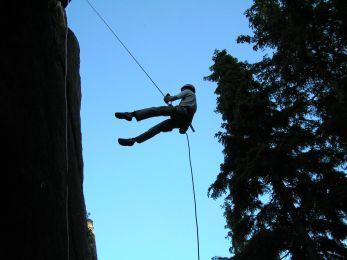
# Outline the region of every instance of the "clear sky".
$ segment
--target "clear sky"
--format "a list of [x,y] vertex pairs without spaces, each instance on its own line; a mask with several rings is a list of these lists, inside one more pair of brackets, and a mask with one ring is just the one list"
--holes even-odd
[[[162,97],[86,3],[82,0],[73,0],[68,9],[69,24],[79,40],[81,52],[82,104],[81,118],[82,124],[84,167],[84,191],[87,208],[94,222],[99,260],[196,260],[196,249],[194,211],[186,138],[176,130],[171,133],[164,133],[145,143],[131,147],[120,147],[117,142],[117,137],[133,137],[159,122],[161,118],[151,119],[140,123],[116,120],[113,113],[117,111],[132,111],[140,108],[163,105]],[[221,117],[214,112],[216,105],[215,84],[204,81],[203,77],[209,75],[209,68],[212,64],[212,56],[215,49],[226,49],[241,60],[254,61],[260,57],[246,45],[236,45],[236,35],[249,33],[248,22],[243,13],[252,3],[248,0],[180,0],[170,1],[148,0],[101,0],[92,1],[165,93],[176,94],[184,83],[192,83],[197,87],[198,110],[193,123],[197,133],[190,133],[197,196],[200,231],[201,260],[210,259],[214,256],[230,256],[228,251],[230,243],[225,237],[227,233],[221,200],[215,201],[207,197],[207,191],[219,172],[219,165],[223,160],[222,147],[213,135],[220,130]]]

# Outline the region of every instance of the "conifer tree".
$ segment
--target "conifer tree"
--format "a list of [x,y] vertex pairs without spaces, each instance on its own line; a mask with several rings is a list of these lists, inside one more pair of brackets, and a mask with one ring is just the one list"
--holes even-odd
[[239,36],[238,43],[250,43],[255,51],[263,50],[269,53],[259,62],[252,64],[241,62],[224,51],[216,51],[213,58],[214,63],[211,68],[211,74],[207,79],[217,83],[217,110],[223,117],[222,131],[216,134],[219,140],[223,145],[225,157],[216,180],[209,189],[209,193],[212,198],[225,197],[224,208],[229,237],[232,243],[231,250],[234,259],[332,259],[346,259],[347,253],[345,241],[347,234],[346,216],[347,206],[346,150],[347,142],[347,73],[346,29],[347,6],[344,0],[254,0],[253,6],[245,12],[254,34]]

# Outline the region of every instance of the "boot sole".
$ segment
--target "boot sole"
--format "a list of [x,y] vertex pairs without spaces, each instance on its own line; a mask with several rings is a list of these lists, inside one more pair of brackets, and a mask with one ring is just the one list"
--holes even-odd
[[132,121],[132,117],[130,116],[125,115],[121,113],[115,113],[115,117],[119,119],[123,119],[128,121]]
[[133,146],[135,142],[136,141],[129,141],[122,139],[118,139],[118,143],[122,146]]

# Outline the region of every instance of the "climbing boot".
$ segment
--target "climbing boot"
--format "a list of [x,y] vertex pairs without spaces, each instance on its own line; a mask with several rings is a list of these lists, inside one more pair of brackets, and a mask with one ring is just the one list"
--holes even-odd
[[136,141],[134,138],[125,139],[123,138],[119,138],[118,141],[119,144],[123,146],[133,146]]
[[128,112],[120,113],[122,112],[116,112],[115,115],[116,118],[120,119],[124,119],[128,121],[131,121],[133,117],[133,114]]

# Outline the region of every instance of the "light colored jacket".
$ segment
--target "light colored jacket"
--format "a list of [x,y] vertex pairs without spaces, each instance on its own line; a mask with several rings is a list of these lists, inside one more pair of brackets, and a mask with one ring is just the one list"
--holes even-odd
[[196,112],[197,108],[196,96],[194,92],[190,90],[186,89],[173,97],[176,99],[181,99],[179,106],[188,107],[189,107],[190,112],[193,114]]

